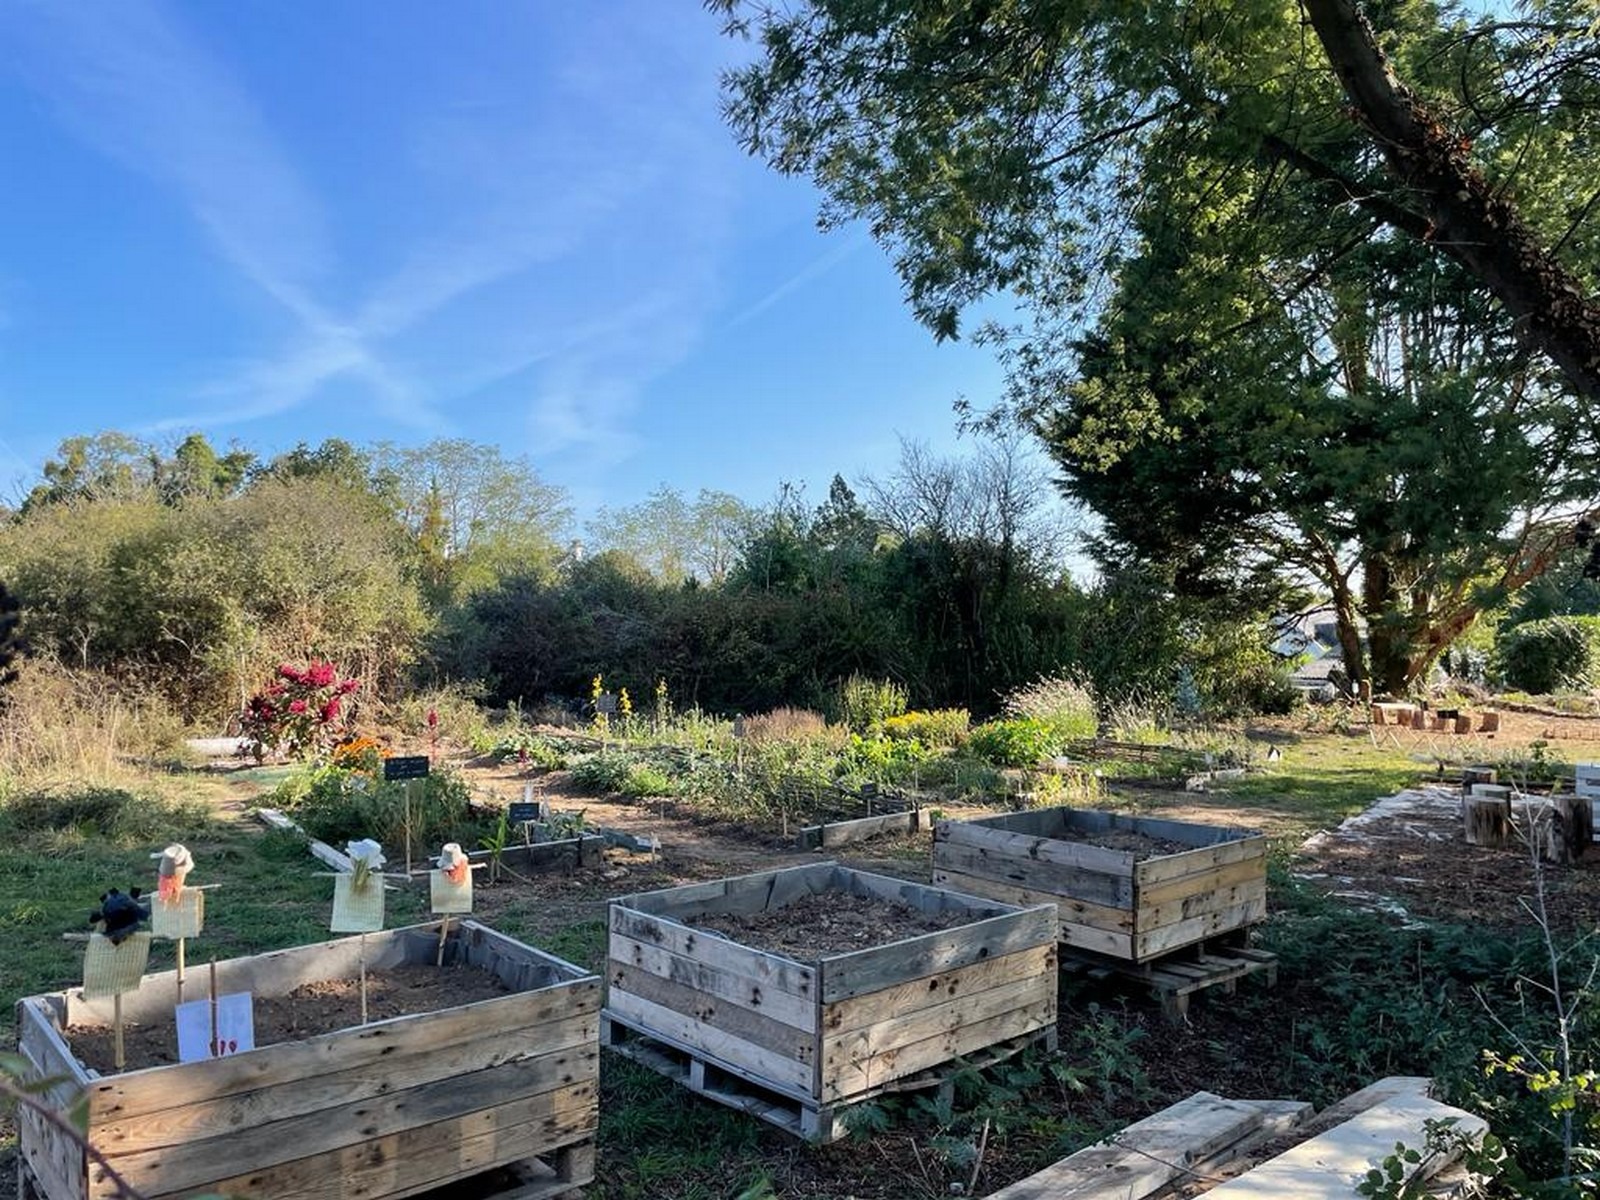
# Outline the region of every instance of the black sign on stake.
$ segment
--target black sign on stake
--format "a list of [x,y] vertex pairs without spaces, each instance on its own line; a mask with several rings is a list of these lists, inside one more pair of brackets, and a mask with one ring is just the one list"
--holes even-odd
[[596,713],[608,716],[617,714],[618,709],[618,697],[612,693],[603,693],[595,699]]
[[515,825],[541,821],[543,804],[534,800],[533,802],[513,802],[508,805],[507,813],[508,823]]
[[429,775],[430,759],[424,755],[417,756],[393,757],[383,760],[384,776],[385,781],[394,781],[424,778]]

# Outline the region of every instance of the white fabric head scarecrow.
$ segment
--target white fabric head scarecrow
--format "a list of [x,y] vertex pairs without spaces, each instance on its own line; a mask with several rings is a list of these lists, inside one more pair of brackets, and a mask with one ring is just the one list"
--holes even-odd
[[457,843],[447,843],[442,848],[438,860],[439,868],[451,883],[458,886],[467,879],[470,868],[469,857]]
[[194,865],[192,856],[185,846],[176,843],[168,846],[158,855],[151,856],[158,858],[158,896],[164,902],[173,903],[181,893],[187,875]]

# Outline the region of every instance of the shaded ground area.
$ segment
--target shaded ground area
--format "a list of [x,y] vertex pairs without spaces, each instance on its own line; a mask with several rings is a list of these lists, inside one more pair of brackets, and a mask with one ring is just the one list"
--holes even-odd
[[1536,873],[1542,877],[1552,926],[1559,931],[1576,931],[1600,924],[1600,848],[1591,848],[1584,858],[1570,865],[1536,864],[1525,845],[1501,849],[1466,844],[1456,790],[1424,789],[1406,793],[1344,826],[1312,837],[1296,857],[1293,871],[1342,900],[1408,917],[1513,928],[1528,927],[1536,893]]

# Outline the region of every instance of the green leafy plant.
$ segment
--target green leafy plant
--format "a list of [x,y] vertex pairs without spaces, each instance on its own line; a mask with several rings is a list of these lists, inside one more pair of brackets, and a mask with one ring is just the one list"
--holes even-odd
[[884,721],[907,711],[908,694],[901,685],[889,680],[874,679],[858,674],[852,674],[839,686],[838,697],[839,715],[850,730],[860,735],[876,734],[880,729]]
[[627,753],[613,750],[592,754],[572,763],[570,771],[573,784],[582,790],[597,794],[609,794],[621,792],[627,783],[634,761]]
[[881,726],[884,736],[893,740],[915,740],[930,748],[953,748],[961,745],[969,734],[971,723],[970,713],[965,709],[943,709],[929,711],[915,710],[885,719]]
[[1059,754],[1064,747],[1064,738],[1057,726],[1037,718],[1024,717],[991,721],[973,730],[965,748],[967,753],[991,764],[1007,767],[1031,767],[1048,757]]

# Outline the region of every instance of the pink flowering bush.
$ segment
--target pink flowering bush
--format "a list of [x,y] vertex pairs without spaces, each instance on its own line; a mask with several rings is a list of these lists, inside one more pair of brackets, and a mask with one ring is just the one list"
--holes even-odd
[[348,721],[346,698],[360,687],[358,679],[344,679],[333,662],[313,658],[303,669],[287,662],[278,667],[273,681],[250,698],[241,717],[242,735],[251,740],[256,758],[261,761],[268,753],[313,754],[328,750],[345,732]]

